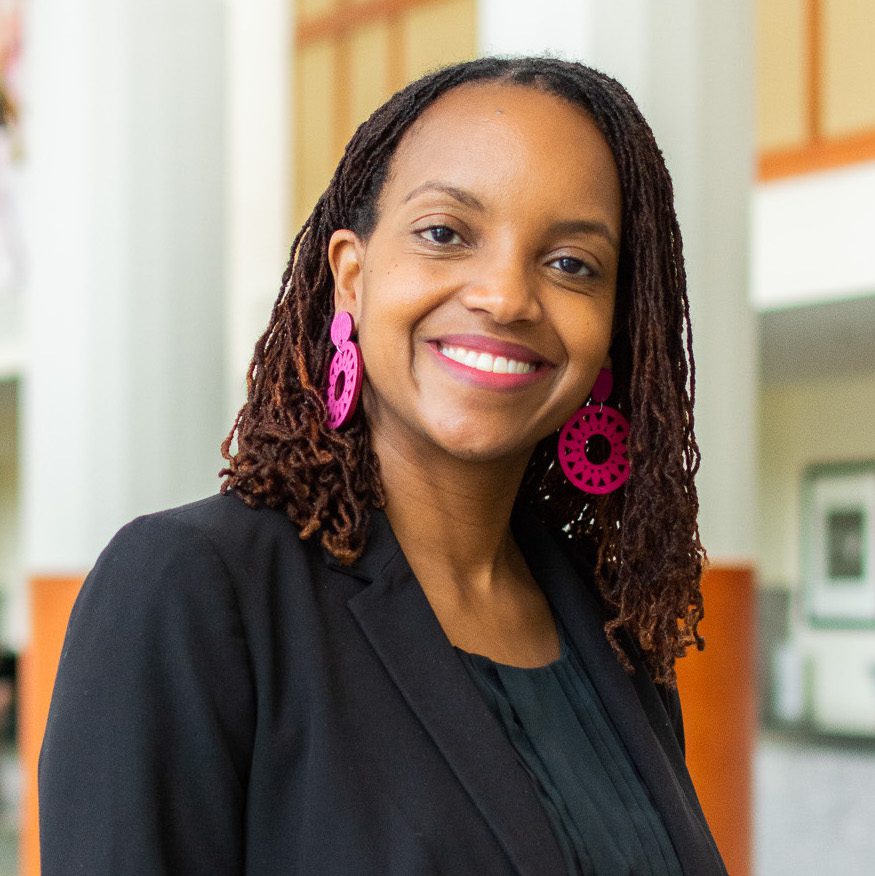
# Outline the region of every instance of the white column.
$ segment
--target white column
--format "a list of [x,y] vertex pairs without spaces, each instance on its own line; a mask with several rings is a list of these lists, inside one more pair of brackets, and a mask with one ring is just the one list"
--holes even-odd
[[291,81],[293,41],[293,5],[287,0],[228,0],[229,16],[228,39],[228,134],[229,152],[227,202],[229,235],[226,260],[228,279],[228,316],[226,338],[229,352],[228,415],[231,419],[244,400],[245,374],[256,340],[266,325],[288,257],[293,231],[291,227],[292,133]]
[[702,539],[715,563],[753,563],[755,556],[756,464],[756,423],[758,372],[756,321],[749,294],[749,216],[754,173],[754,76],[752,0],[731,3],[701,3],[696,0],[666,0],[651,17],[652,68],[646,107],[675,182],[679,218],[684,236],[692,310],[697,373],[696,431],[704,458],[698,482]]
[[225,241],[227,142],[225,5],[217,0],[129,4],[108,0],[67,0],[63,3],[26,3],[25,113],[27,282],[23,476],[25,565],[28,574],[75,574],[87,570],[112,532],[133,515],[195,498],[217,489],[218,445],[225,429]]
[[525,0],[478,0],[478,42],[481,55],[524,55],[548,53],[571,59],[580,59],[586,43],[586,30],[589,17],[589,0],[540,0],[536,3]]
[[479,0],[480,43],[483,53],[534,54],[548,52],[587,63],[619,79],[633,95],[651,124],[672,173],[685,250],[692,308],[697,374],[696,430],[704,457],[698,484],[701,505],[700,525],[703,539],[714,562],[749,562],[754,557],[756,353],[755,319],[748,300],[748,215],[753,169],[753,32],[752,0],[735,3],[702,3],[697,0],[584,0],[549,0],[537,4]]

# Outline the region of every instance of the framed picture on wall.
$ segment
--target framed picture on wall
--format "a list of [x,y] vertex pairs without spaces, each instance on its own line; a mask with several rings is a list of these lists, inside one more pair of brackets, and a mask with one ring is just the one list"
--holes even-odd
[[813,626],[852,627],[875,626],[875,475],[875,460],[869,462],[819,465],[806,470],[803,485],[802,560],[803,587],[806,617]]

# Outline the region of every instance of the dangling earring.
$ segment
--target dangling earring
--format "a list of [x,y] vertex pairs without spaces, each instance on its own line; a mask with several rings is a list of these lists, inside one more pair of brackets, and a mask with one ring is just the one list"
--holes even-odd
[[[573,485],[584,492],[594,494],[607,494],[617,489],[628,479],[630,471],[627,446],[629,422],[617,409],[603,405],[613,389],[613,376],[609,369],[602,368],[591,391],[591,399],[599,405],[589,404],[577,410],[561,429],[558,444],[558,453],[560,465],[566,476]],[[610,445],[610,453],[603,462],[592,462],[587,454],[590,440],[598,435]]]
[[360,348],[351,338],[354,331],[354,323],[352,315],[345,311],[337,311],[332,321],[330,332],[331,338],[337,349],[330,363],[328,385],[326,396],[328,414],[327,423],[330,428],[338,429],[347,424],[355,412],[360,394],[364,371]]

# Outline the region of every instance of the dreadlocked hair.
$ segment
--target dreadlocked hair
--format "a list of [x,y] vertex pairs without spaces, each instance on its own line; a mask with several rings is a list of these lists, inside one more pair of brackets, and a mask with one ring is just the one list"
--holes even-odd
[[361,409],[342,433],[328,428],[323,390],[333,349],[328,330],[333,313],[333,283],[326,256],[332,232],[345,227],[366,240],[377,222],[379,198],[400,140],[423,111],[448,91],[463,84],[492,81],[511,83],[548,92],[583,108],[596,123],[614,155],[622,190],[622,226],[614,333],[611,348],[615,387],[610,401],[632,421],[628,445],[631,476],[621,488],[605,496],[585,495],[566,481],[557,462],[557,435],[543,439],[531,457],[517,499],[555,532],[581,567],[590,566],[608,617],[604,630],[622,665],[632,672],[630,652],[637,649],[655,682],[675,684],[674,662],[691,646],[704,647],[697,627],[704,614],[700,583],[704,557],[697,526],[698,501],[694,481],[700,459],[692,421],[695,386],[689,310],[680,231],[675,214],[671,179],[651,131],[631,97],[618,82],[586,66],[550,58],[485,58],[440,69],[403,88],[363,123],[352,137],[330,183],[295,239],[267,329],[257,342],[247,377],[247,398],[221,448],[224,460],[222,492],[233,490],[245,503],[282,509],[305,540],[319,532],[322,546],[342,563],[353,563],[363,551],[371,512],[385,504],[379,466]]

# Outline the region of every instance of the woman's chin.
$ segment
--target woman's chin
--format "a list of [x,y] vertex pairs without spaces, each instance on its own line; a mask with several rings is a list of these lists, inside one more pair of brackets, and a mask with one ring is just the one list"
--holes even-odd
[[433,437],[436,451],[442,451],[448,457],[462,462],[487,464],[504,463],[511,464],[516,461],[528,459],[535,445],[509,439],[508,433],[493,433],[480,429],[471,429],[470,424],[465,424],[464,428],[456,430],[441,429]]
[[376,453],[400,454],[409,461],[420,460],[423,465],[432,466],[455,462],[490,464],[505,463],[509,474],[516,470],[515,464],[520,462],[524,465],[541,436],[532,429],[522,430],[520,422],[523,418],[496,417],[470,410],[442,410],[435,403],[429,410],[415,411],[404,419],[400,417],[375,417],[373,409],[367,412]]

